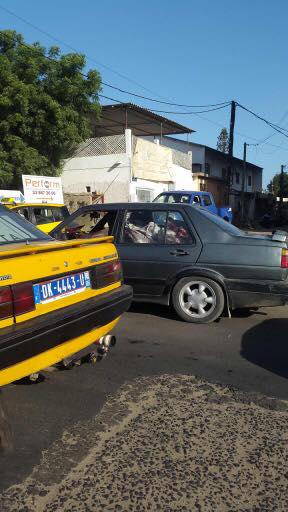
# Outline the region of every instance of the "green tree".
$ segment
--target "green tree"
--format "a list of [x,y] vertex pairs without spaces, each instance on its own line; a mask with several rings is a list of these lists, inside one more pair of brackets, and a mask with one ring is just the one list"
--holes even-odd
[[221,131],[217,139],[217,150],[218,150],[224,153],[228,153],[229,149],[229,138],[227,129],[224,126]]
[[78,143],[91,136],[91,120],[99,118],[100,108],[98,95],[101,85],[101,79],[98,71],[90,70],[84,76],[85,56],[78,54],[61,55],[58,47],[51,47],[48,51],[38,43],[31,45],[26,44],[22,36],[14,31],[0,31],[0,186],[18,188],[21,184],[21,174],[55,175],[60,173],[62,160],[70,156]]
[[[267,187],[268,191],[278,197],[280,196],[280,173],[277,173],[270,182]],[[284,171],[283,184],[283,197],[288,197],[288,173]]]

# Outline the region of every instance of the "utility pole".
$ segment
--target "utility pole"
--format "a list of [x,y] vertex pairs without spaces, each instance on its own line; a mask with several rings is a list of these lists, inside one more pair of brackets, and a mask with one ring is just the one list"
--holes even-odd
[[279,184],[279,206],[278,214],[279,218],[280,219],[282,215],[283,204],[284,188],[284,170],[286,166],[285,165],[281,165],[281,170]]
[[241,196],[241,222],[243,225],[244,221],[244,201],[245,193],[246,173],[246,158],[247,148],[247,144],[245,141],[244,145],[243,154],[243,164],[242,177]]
[[233,161],[233,156],[234,134],[235,118],[236,110],[236,103],[233,99],[233,101],[231,101],[230,122],[229,137],[229,146],[228,150],[229,160],[229,164],[227,176],[227,203],[229,203],[230,196],[231,182],[232,171]]

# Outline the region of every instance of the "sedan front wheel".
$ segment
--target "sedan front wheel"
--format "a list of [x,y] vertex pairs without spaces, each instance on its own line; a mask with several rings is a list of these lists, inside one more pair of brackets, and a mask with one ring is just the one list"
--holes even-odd
[[212,280],[202,277],[192,277],[180,279],[175,286],[172,293],[172,304],[177,314],[184,320],[188,322],[199,323],[207,323],[212,322],[218,318],[223,312],[225,302],[223,290],[219,284]]

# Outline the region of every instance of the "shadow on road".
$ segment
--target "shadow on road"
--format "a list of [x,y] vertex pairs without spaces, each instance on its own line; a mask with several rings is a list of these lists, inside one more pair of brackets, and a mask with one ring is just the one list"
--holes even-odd
[[129,312],[144,314],[147,314],[155,316],[172,320],[182,321],[176,314],[171,307],[159,304],[147,303],[141,303],[134,302],[130,307]]
[[[183,322],[177,315],[174,311],[172,307],[167,306],[159,304],[147,303],[133,302],[129,310],[130,312],[135,313],[146,314],[155,316],[160,317],[166,319],[175,320]],[[232,311],[232,318],[247,318],[255,315],[264,316],[268,314],[262,310],[244,308]],[[222,317],[226,315],[224,312]]]
[[256,315],[263,316],[267,316],[267,314],[265,311],[256,309],[242,308],[244,309],[240,309],[234,310],[232,312],[232,317],[235,318],[247,318]]
[[242,341],[241,353],[242,357],[255,364],[285,378],[288,378],[288,319],[279,318],[277,319],[273,319],[265,320],[260,324],[253,327],[246,332],[243,336]]

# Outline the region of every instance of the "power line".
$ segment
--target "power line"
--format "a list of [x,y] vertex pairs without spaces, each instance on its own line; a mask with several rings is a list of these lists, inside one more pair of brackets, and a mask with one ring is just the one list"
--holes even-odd
[[[225,102],[203,105],[189,105],[181,104],[165,101],[156,100],[155,98],[151,98],[133,93],[104,82],[101,83],[120,92],[138,97],[146,100],[169,105],[182,107],[186,108],[218,107],[220,108],[213,108],[201,111],[185,112],[155,110],[149,109],[155,112],[170,114],[191,115],[189,114],[195,115],[213,124],[221,127],[220,123],[211,120],[198,114],[216,110],[220,110],[227,107],[231,102]],[[77,49],[57,38],[21,17],[17,15],[8,9],[0,5],[0,8],[15,17],[51,38],[78,53]],[[288,132],[288,130],[273,123],[267,120],[246,107],[237,102],[236,103],[237,105],[268,125],[283,136],[288,137],[283,131]],[[26,44],[22,42],[17,43],[30,50],[39,51],[43,57],[51,61],[58,62],[47,55],[43,54],[40,49],[35,46]],[[130,80],[129,78],[116,72],[112,69],[96,60],[86,56],[89,60],[93,60],[97,63],[109,69],[125,79]],[[265,138],[261,143],[280,149],[286,150],[288,149],[272,144],[266,142],[272,135]],[[121,101],[99,94],[99,96],[119,103],[123,103]],[[237,131],[235,132],[241,136],[249,138],[253,140],[258,140],[252,137],[244,135]],[[79,72],[83,77],[88,78],[86,74]],[[136,84],[145,89],[148,90],[140,84]]]
[[[275,134],[277,133],[273,132],[272,133],[263,139],[259,139],[259,145],[265,144],[264,143],[268,140],[269,140],[273,137],[277,135]],[[288,114],[288,110],[286,110],[286,111],[281,117],[278,123],[276,124],[280,124],[284,121]]]
[[[102,84],[119,92],[143,99],[149,101],[167,105],[172,106],[176,106],[186,108],[197,108],[214,107],[223,105],[229,103],[228,101],[211,104],[203,105],[192,105],[180,104],[166,101],[162,101],[155,98],[144,96],[128,90],[122,89],[107,82],[102,81]],[[0,4],[0,9],[15,17],[51,39],[65,46],[74,52],[79,53],[79,50],[69,44],[45,31],[34,24],[1,5]],[[89,60],[105,68],[123,78],[127,80],[148,91],[153,92],[148,89],[137,82],[131,80],[123,74],[117,72],[108,66],[93,58],[85,54],[85,57]]]
[[[210,119],[195,112],[192,114],[212,124],[221,128],[223,127],[223,122],[222,124],[216,121]],[[235,130],[235,133],[239,136],[244,139],[249,139],[251,140],[256,141],[255,147],[256,146],[260,145],[259,140],[259,139],[254,137]],[[99,97],[121,104],[122,102],[119,100],[105,95],[99,94]],[[277,145],[265,142],[264,144],[272,147],[286,151],[288,151],[288,148],[287,148]]]
[[[218,110],[225,108],[230,105],[230,102],[226,102],[226,103],[219,107],[217,107],[200,111],[190,111],[184,112],[172,111],[174,112],[169,111],[165,111],[154,109],[148,109],[152,111],[152,112],[159,113],[187,115],[195,115],[207,112]],[[52,62],[56,62],[58,61],[54,59],[47,55],[42,53],[42,52],[38,47],[21,42],[17,41],[19,45],[25,47],[26,49],[33,50],[37,52],[44,58]],[[117,103],[122,103],[121,101],[111,97],[105,95],[99,94],[97,95],[105,99],[108,99]],[[87,79],[88,75],[79,71],[79,72],[83,77]],[[7,37],[8,39],[8,34]]]
[[[78,52],[79,51],[69,44],[45,31],[34,24],[13,12],[0,4],[0,8],[7,13],[23,22],[51,39],[65,46],[74,52]],[[124,75],[114,70],[110,67],[104,64],[97,60],[87,56],[88,59],[92,61],[103,67],[124,79],[150,92],[154,92],[149,89],[147,89],[143,86],[135,81],[130,79]]]
[[227,102],[227,103],[221,106],[204,110],[198,111],[188,111],[184,112],[174,111],[166,111],[160,110],[150,109],[152,112],[168,114],[182,115],[199,114],[203,113],[210,112],[223,109],[228,107],[231,103],[232,102]]
[[[227,102],[226,104],[220,107],[212,108],[207,110],[197,111],[187,111],[183,112],[175,111],[166,111],[154,109],[150,108],[149,110],[155,113],[172,114],[179,115],[177,114],[183,115],[198,114],[212,111],[219,110],[225,108],[230,105],[230,102]],[[113,101],[120,104],[122,103],[121,101],[111,97],[105,95],[99,94],[99,97]],[[144,108],[146,107],[141,107]]]
[[[277,125],[267,120],[246,107],[242,105],[237,102],[237,106],[239,106],[239,107],[253,115],[255,117],[262,121],[284,136],[288,138],[288,130]],[[283,133],[283,131],[287,132],[287,134]]]
[[[107,83],[107,82],[102,81],[103,85],[104,85],[120,92],[123,93],[149,101],[167,105],[172,106],[176,106],[186,108],[196,108],[215,107],[223,105],[226,106],[232,102],[228,101],[213,104],[199,105],[189,105],[170,102],[164,101],[159,100],[154,98],[148,97],[131,92],[117,87]],[[163,110],[163,113],[175,113],[173,112],[164,112]],[[157,112],[161,112],[160,110]],[[180,113],[182,112],[178,112],[176,113]]]

